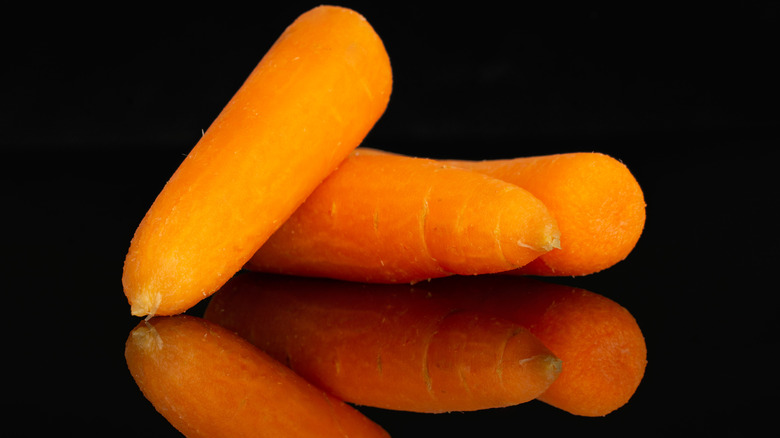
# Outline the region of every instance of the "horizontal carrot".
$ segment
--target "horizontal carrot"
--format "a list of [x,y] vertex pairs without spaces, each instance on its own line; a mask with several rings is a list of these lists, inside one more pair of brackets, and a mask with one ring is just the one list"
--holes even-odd
[[647,349],[643,335],[634,317],[622,306],[606,297],[580,288],[553,284],[526,277],[500,276],[482,276],[441,279],[426,285],[433,299],[449,299],[455,305],[472,310],[501,317],[527,328],[545,344],[563,363],[562,371],[556,380],[538,399],[573,414],[584,416],[603,416],[625,405],[634,394],[643,378],[647,362]]
[[279,37],[169,180],[137,228],[126,257],[122,281],[133,315],[170,315],[183,312],[216,290],[239,269],[314,189],[364,138],[387,107],[392,85],[391,67],[383,43],[366,20],[356,12],[345,8],[321,6],[302,14]]
[[543,203],[526,191],[512,184],[471,171],[446,166],[433,160],[392,155],[379,155],[354,153],[347,158],[253,256],[245,266],[251,270],[276,273],[378,283],[406,283],[455,274],[467,275],[500,272],[523,266],[540,255],[558,246],[558,228]]
[[389,437],[385,431],[353,408],[310,384],[286,367],[233,333],[203,319],[187,315],[156,317],[140,323],[128,337],[125,353],[130,372],[145,396],[153,405],[178,431],[190,437]]
[[645,200],[640,185],[626,166],[619,161],[605,154],[584,152],[498,160],[470,161],[466,160],[441,160],[447,164],[470,169],[518,185],[533,194],[545,204],[557,221],[560,231],[560,246],[513,272],[519,274],[550,276],[581,276],[601,271],[614,265],[623,260],[632,252],[642,233],[646,221]]
[[212,297],[204,314],[205,318],[239,334],[317,386],[348,402],[387,409],[431,413],[454,411],[468,411],[514,405],[533,400],[548,388],[560,371],[561,362],[527,330],[505,320],[477,312],[461,311],[444,301],[430,300],[425,291],[408,284],[375,284],[241,272]]

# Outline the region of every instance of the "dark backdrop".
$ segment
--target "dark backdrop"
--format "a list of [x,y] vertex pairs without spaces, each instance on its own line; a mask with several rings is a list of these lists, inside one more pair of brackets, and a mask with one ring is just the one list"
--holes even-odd
[[[512,427],[518,433],[588,431],[609,434],[675,430],[745,432],[765,426],[777,407],[778,384],[769,355],[777,350],[773,279],[777,258],[776,174],[771,154],[778,145],[777,70],[778,3],[755,2],[725,6],[627,5],[612,7],[558,5],[531,6],[485,1],[462,6],[388,2],[344,2],[365,15],[383,39],[393,64],[394,88],[388,110],[363,144],[418,156],[473,158],[509,157],[576,151],[600,151],[622,160],[642,184],[648,205],[648,225],[635,251],[621,264],[591,277],[558,279],[610,297],[630,309],[644,331],[650,353],[646,377],[630,404],[603,419],[577,418],[536,402],[505,409],[431,416],[363,409],[396,436],[448,436],[497,435]],[[132,233],[163,184],[286,25],[317,2],[290,2],[284,4],[256,2],[257,7],[213,4],[180,8],[171,13],[138,4],[115,9],[64,7],[6,13],[2,33],[0,136],[5,232],[3,237],[6,314],[3,368],[10,390],[5,392],[2,413],[6,427],[21,424],[35,435],[54,424],[65,434],[148,436],[176,435],[174,431],[141,395],[124,366],[123,343],[135,323],[121,289],[122,264]]]

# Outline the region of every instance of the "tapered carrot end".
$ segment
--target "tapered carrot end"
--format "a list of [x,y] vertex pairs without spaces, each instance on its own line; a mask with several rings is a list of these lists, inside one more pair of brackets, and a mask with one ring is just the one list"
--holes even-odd
[[[523,330],[518,332],[508,340],[503,355],[501,369],[501,376],[503,383],[506,387],[513,387],[517,391],[523,390],[532,398],[536,398],[543,393],[551,386],[561,373],[563,361],[548,350],[544,349],[538,350],[533,350],[534,347],[539,348],[535,343],[536,339],[531,332]],[[535,392],[535,396],[531,397]]]
[[441,322],[429,346],[427,375],[430,379],[431,392],[438,400],[437,407],[443,410],[473,410],[516,405],[535,399],[546,391],[557,378],[562,368],[562,362],[539,339],[528,330],[506,320],[475,312],[463,311],[450,314]]
[[536,359],[537,365],[542,371],[543,375],[546,375],[548,381],[551,383],[557,378],[561,371],[563,362],[561,359],[553,355],[545,355],[540,357]]
[[[541,243],[538,248],[534,248],[537,250],[545,253],[550,251],[554,249],[561,249],[560,236],[560,232],[555,223],[552,222],[545,225],[544,229],[542,236]],[[517,242],[520,244],[522,242]]]
[[543,255],[561,246],[561,233],[556,221],[546,206],[541,201],[525,190],[518,187],[514,190],[518,199],[526,199],[521,203],[504,202],[505,208],[500,214],[498,230],[496,234],[503,256],[511,267],[522,267]]
[[130,302],[131,310],[131,315],[141,317],[150,316],[154,316],[162,298],[160,294],[148,293],[143,293],[134,297],[134,300]]
[[141,278],[135,273],[139,270],[127,265],[122,280],[126,297],[130,306],[130,311],[133,316],[150,318],[156,316],[169,316],[182,313],[206,296],[196,294],[188,296],[177,293],[182,288],[182,284],[167,285],[155,275],[147,275]]

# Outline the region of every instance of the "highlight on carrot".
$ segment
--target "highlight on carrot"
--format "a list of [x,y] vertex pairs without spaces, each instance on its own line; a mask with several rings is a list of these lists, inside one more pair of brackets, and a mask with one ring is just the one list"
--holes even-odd
[[562,371],[556,380],[538,399],[570,413],[582,416],[604,416],[626,404],[634,394],[643,378],[647,362],[647,350],[644,337],[635,319],[626,308],[606,297],[580,288],[555,284],[527,277],[493,275],[488,276],[439,279],[426,285],[433,299],[450,299],[455,305],[472,310],[498,316],[527,328],[563,361]]
[[389,437],[386,431],[352,407],[317,388],[237,335],[211,322],[189,315],[155,317],[140,322],[128,337],[125,353],[130,372],[147,399],[175,428],[188,437],[328,437]]
[[581,152],[509,159],[476,161],[460,160],[440,160],[447,164],[477,171],[515,184],[527,190],[541,200],[548,208],[557,221],[560,231],[560,246],[513,272],[519,274],[546,276],[581,276],[601,271],[612,266],[625,259],[635,247],[644,228],[646,217],[646,204],[640,185],[626,166],[616,159],[604,154],[593,152]]
[[561,362],[530,332],[514,323],[483,313],[460,309],[443,300],[431,300],[426,290],[407,284],[374,284],[245,272],[238,274],[210,299],[204,318],[235,332],[280,361],[315,385],[347,402],[386,409],[432,413],[455,411],[469,411],[515,405],[535,399],[547,389],[560,372]]
[[392,75],[388,56],[381,40],[364,17],[352,10],[333,6],[319,6],[301,15],[279,37],[169,180],[137,228],[126,257],[122,281],[133,315],[171,315],[183,312],[215,291],[238,270],[314,189],[364,138],[385,110],[392,89]]
[[434,160],[386,154],[353,153],[332,173],[250,259],[245,268],[256,271],[377,283],[408,283],[455,274],[468,275],[501,272],[517,268],[558,246],[558,228],[546,206],[529,192],[509,183],[472,171],[446,166]]

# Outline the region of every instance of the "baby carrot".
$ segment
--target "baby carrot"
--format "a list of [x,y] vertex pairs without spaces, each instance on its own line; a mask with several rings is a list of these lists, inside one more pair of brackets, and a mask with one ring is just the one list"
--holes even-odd
[[451,411],[466,411],[515,405],[534,399],[546,390],[560,372],[560,361],[530,332],[509,321],[478,312],[462,311],[445,301],[429,299],[426,292],[408,284],[375,284],[253,273],[238,273],[212,297],[204,314],[205,318],[239,334],[317,386],[348,402],[388,409],[431,413]]
[[353,408],[313,386],[284,366],[230,331],[197,317],[186,315],[157,317],[141,322],[131,333],[127,341],[125,355],[130,372],[145,396],[153,405],[177,430],[189,437],[389,437],[385,431]]
[[279,37],[166,184],[136,230],[124,263],[123,284],[133,315],[169,315],[183,312],[216,290],[236,272],[314,189],[362,140],[385,110],[392,87],[391,67],[382,41],[362,16],[347,8],[320,6],[302,14]]
[[446,166],[433,160],[386,154],[382,155],[353,153],[326,179],[282,226],[254,255],[246,265],[248,270],[376,283],[406,283],[455,274],[470,275],[505,271],[522,266],[558,245],[558,228],[543,203],[526,191],[512,184],[471,171]]
[[644,228],[646,216],[644,196],[639,184],[626,166],[618,160],[604,154],[583,152],[498,160],[471,161],[463,160],[441,160],[445,163],[469,169],[504,180],[524,188],[544,202],[557,221],[560,231],[560,248],[556,248],[512,273],[547,276],[577,276],[591,274],[608,268],[625,259],[636,245]]
[[624,307],[604,296],[579,288],[553,284],[525,277],[499,276],[479,276],[441,279],[426,285],[433,298],[451,299],[455,304],[471,310],[498,316],[527,328],[563,361],[562,373],[538,399],[573,414],[584,416],[603,416],[623,406],[633,396],[643,377],[647,361],[647,350],[643,335],[635,319]]

